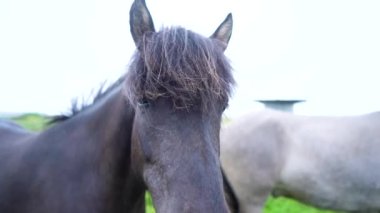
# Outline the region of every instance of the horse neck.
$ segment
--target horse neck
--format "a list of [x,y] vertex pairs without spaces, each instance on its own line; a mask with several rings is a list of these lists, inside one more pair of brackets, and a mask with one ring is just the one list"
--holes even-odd
[[69,129],[69,136],[78,138],[78,140],[71,140],[75,143],[82,143],[86,146],[91,146],[94,151],[102,155],[101,160],[104,162],[117,160],[122,157],[124,158],[130,155],[130,141],[134,114],[134,110],[128,103],[122,93],[122,86],[117,86],[104,97],[97,101],[92,105],[68,120],[62,126],[63,130]]
[[[138,208],[132,204],[137,202],[132,199],[141,199],[144,192],[144,188],[140,184],[136,184],[136,178],[131,171],[131,139],[131,135],[134,116],[134,111],[131,105],[129,105],[122,93],[123,91],[121,86],[115,88],[106,95],[92,105],[73,117],[51,128],[50,133],[46,132],[47,134],[56,135],[62,139],[56,143],[66,143],[64,147],[68,147],[65,152],[69,153],[71,152],[76,154],[69,159],[79,158],[73,166],[80,165],[84,161],[91,162],[97,170],[97,182],[102,182],[104,189],[110,193],[112,205],[116,212],[120,205],[123,204],[123,209],[129,209]],[[138,196],[132,196],[136,191],[142,195]]]

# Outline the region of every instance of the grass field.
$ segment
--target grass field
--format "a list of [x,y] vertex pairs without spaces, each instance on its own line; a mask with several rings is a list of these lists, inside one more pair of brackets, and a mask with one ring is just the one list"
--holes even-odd
[[[266,203],[264,213],[335,213],[332,211],[325,211],[316,209],[305,205],[290,199],[282,198],[269,198],[268,202]],[[36,114],[26,114],[21,116],[13,118],[12,119],[24,127],[33,131],[39,131],[43,129],[46,125],[49,119],[43,116]],[[151,197],[146,192],[146,213],[155,213],[152,203]]]

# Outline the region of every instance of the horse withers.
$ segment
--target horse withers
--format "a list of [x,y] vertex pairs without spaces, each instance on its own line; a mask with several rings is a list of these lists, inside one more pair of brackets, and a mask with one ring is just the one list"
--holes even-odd
[[54,213],[61,212],[90,213],[144,212],[145,207],[144,198],[146,188],[151,192],[156,211],[164,213],[191,212],[217,213],[228,212],[227,204],[223,191],[223,179],[219,158],[219,136],[221,115],[228,102],[229,96],[234,83],[229,63],[223,53],[226,48],[232,32],[232,18],[230,14],[209,38],[179,27],[164,28],[156,33],[151,16],[143,0],[135,0],[130,11],[131,32],[137,48],[127,73],[105,91],[98,94],[92,104],[79,108],[74,106],[71,115],[55,117],[55,125],[40,133],[31,133],[13,124],[2,122],[0,126],[0,212],[15,213]]
[[344,117],[324,117],[302,116],[270,110],[266,110],[252,113],[239,119],[222,129],[221,138],[221,158],[223,168],[237,196],[242,213],[256,213],[260,212],[268,196],[272,193],[276,196],[283,195],[320,208],[350,212],[380,212],[380,112],[358,116]]

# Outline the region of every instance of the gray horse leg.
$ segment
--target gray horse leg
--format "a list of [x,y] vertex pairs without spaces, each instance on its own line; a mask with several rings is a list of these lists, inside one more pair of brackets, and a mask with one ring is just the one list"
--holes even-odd
[[[251,182],[251,186],[250,186],[244,190],[238,190],[242,193],[237,193],[237,196],[239,200],[240,207],[241,213],[262,213],[264,205],[268,197],[270,196],[272,188],[272,184],[268,183],[268,185],[253,185]],[[241,185],[244,186],[245,184]]]
[[262,213],[262,210],[263,206],[258,206],[251,204],[247,204],[249,205],[243,206],[241,208],[241,213]]

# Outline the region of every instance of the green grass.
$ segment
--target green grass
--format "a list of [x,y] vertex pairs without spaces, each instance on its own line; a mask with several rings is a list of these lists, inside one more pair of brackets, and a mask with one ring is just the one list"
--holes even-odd
[[146,191],[145,195],[146,207],[146,213],[155,213],[155,208],[154,210],[152,199],[148,191],[147,193]]
[[[274,198],[270,197],[265,205],[264,213],[335,213],[332,211],[318,210],[318,209],[311,207],[290,199],[279,197],[281,198]],[[49,121],[48,117],[37,114],[25,114],[11,119],[24,127],[33,131],[39,131],[43,129]],[[153,206],[152,199],[148,192],[145,194],[146,204],[146,213],[156,213]],[[225,118],[225,122],[228,122],[228,118]]]
[[30,130],[33,131],[40,131],[44,128],[45,128],[48,123],[49,119],[47,116],[45,116],[38,114],[32,113],[28,113],[30,114],[26,114],[12,118],[12,120],[19,124],[25,128]]
[[334,213],[334,211],[322,210],[306,205],[294,200],[281,197],[276,198],[270,197],[266,203],[265,206],[264,213]]

